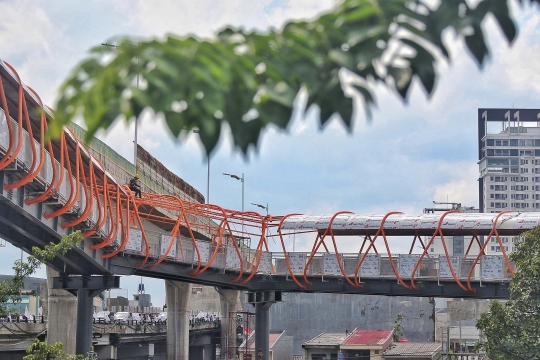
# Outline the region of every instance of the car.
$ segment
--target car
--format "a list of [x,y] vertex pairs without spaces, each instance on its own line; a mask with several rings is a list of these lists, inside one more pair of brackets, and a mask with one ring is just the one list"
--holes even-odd
[[108,311],[101,311],[97,313],[95,318],[97,323],[111,323],[111,313]]
[[167,320],[167,312],[162,312],[157,316],[156,321],[161,322],[159,321],[164,322]]
[[128,312],[118,312],[114,314],[114,321],[117,322],[123,323],[127,322],[130,318],[130,313]]

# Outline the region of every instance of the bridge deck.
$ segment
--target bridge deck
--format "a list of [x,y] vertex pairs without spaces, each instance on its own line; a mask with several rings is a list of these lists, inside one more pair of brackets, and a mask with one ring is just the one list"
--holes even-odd
[[[0,59],[0,236],[29,252],[32,246],[42,246],[74,230],[81,230],[86,240],[78,247],[48,264],[63,274],[134,274],[160,278],[175,279],[237,289],[321,292],[368,293],[390,295],[504,297],[508,295],[506,286],[514,271],[500,237],[518,235],[540,223],[540,213],[465,214],[452,211],[439,214],[408,215],[397,212],[377,215],[363,215],[344,211],[331,215],[306,216],[294,214],[277,216],[231,210],[214,205],[185,201],[171,194],[144,193],[139,199],[109,171],[115,164],[103,157],[96,158],[67,127],[58,141],[43,143],[43,132],[53,115],[41,102],[38,95],[22,83],[14,69]],[[430,256],[428,249],[432,243],[454,235],[470,236],[469,248],[464,256]],[[408,254],[391,253],[388,236],[399,236],[412,247]],[[295,235],[313,242],[312,251],[305,253],[290,252],[292,240]],[[484,250],[491,238],[503,249],[501,256],[486,256]],[[359,235],[357,246],[353,254],[341,251],[346,243],[342,238]],[[276,240],[281,251],[272,252],[268,242],[270,238]],[[421,245],[422,254],[412,254],[415,244]],[[482,244],[479,237],[483,235],[488,237]],[[475,256],[469,251],[476,247]]]

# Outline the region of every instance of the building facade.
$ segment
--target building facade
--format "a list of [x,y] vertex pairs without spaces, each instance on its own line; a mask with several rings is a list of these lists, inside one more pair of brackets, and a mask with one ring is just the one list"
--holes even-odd
[[[479,206],[480,212],[493,213],[498,213],[505,210],[512,210],[520,212],[540,211],[540,123],[538,117],[540,110],[528,109],[479,109]],[[501,246],[496,239],[492,239],[486,249],[486,254],[495,254],[503,252]],[[515,249],[512,237],[501,237],[505,252],[511,252]]]

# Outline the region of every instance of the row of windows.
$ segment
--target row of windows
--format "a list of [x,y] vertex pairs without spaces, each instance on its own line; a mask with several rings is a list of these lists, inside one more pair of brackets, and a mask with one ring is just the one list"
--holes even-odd
[[[497,252],[501,252],[501,250],[500,246],[491,246],[491,251]],[[506,246],[504,247],[505,251],[508,251],[508,247]],[[515,247],[513,247],[513,251],[515,251]]]
[[[540,203],[532,203],[530,204],[526,202],[521,203],[517,202],[515,203],[510,203],[510,207],[512,208],[519,209],[523,209],[531,207],[534,208],[540,208]],[[508,207],[508,203],[504,202],[490,202],[490,208],[495,208],[504,209]]]
[[[513,240],[511,237],[510,239],[507,237],[501,237],[502,244],[503,243],[513,242]],[[490,241],[490,242],[494,243],[498,241],[497,240],[495,237],[492,237]]]
[[540,156],[540,149],[530,150],[508,149],[488,149],[485,151],[483,151],[483,156],[536,156]]
[[[509,188],[508,187],[507,185],[490,185],[490,190],[499,191],[505,191]],[[519,185],[513,186],[515,185],[511,186],[511,190],[520,191],[525,191],[529,190],[529,186]],[[530,189],[536,191],[540,191],[540,186],[538,185],[534,185],[536,186],[530,186]]]
[[[490,173],[511,173],[516,174],[520,173],[524,174],[525,173],[529,173],[529,172],[529,168],[522,168],[512,167],[512,168],[496,166],[491,166],[486,169]],[[530,173],[539,174],[540,174],[540,168],[530,168]]]
[[525,139],[521,140],[517,139],[502,140],[492,139],[487,139],[485,143],[485,145],[490,146],[535,146],[540,147],[540,139]]
[[[528,182],[529,180],[533,182],[540,182],[540,177],[532,177],[530,178],[526,176],[519,176],[515,177],[510,177],[510,181],[513,182]],[[495,182],[506,182],[508,181],[508,177],[504,176],[490,176],[488,181]]]

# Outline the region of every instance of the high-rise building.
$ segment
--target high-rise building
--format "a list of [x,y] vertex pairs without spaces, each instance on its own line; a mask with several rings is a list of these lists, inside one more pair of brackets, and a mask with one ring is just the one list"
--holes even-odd
[[[479,212],[496,213],[506,210],[512,210],[520,212],[540,211],[540,109],[478,109],[479,178]],[[492,239],[486,249],[488,254],[501,253],[501,248],[496,239]],[[501,237],[505,250],[510,252],[514,250],[512,237]]]

